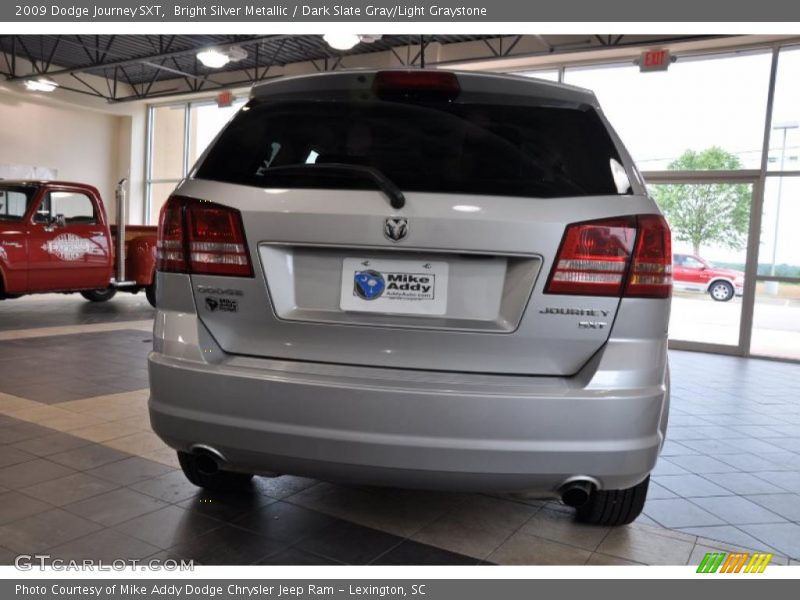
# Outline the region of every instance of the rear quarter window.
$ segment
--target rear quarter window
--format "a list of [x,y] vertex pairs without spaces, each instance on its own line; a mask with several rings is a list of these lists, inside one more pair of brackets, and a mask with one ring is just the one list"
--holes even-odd
[[20,186],[18,187],[0,187],[0,220],[13,221],[20,221],[27,211],[28,207],[36,191],[35,187]]

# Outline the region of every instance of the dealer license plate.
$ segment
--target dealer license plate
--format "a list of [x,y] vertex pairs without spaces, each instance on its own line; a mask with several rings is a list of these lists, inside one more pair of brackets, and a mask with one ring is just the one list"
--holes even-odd
[[350,311],[418,315],[445,315],[447,306],[448,268],[447,262],[406,260],[351,258],[345,258],[343,262],[340,303],[341,310]]

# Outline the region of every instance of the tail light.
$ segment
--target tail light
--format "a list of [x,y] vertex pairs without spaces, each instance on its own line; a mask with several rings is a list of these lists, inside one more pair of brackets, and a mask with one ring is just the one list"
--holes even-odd
[[157,245],[157,270],[165,272],[187,273],[187,266],[184,247],[183,199],[176,197],[170,197],[161,210],[159,218]]
[[381,71],[376,74],[373,81],[373,90],[379,96],[431,96],[443,99],[454,99],[460,92],[460,85],[455,74],[450,72],[438,71],[410,70],[396,70],[394,71]]
[[248,251],[240,212],[235,209],[204,201],[173,195],[162,208],[160,217],[157,250],[157,267],[159,271],[230,276],[253,277],[253,271]]
[[571,224],[567,227],[545,290],[550,294],[612,296],[664,298],[669,297],[672,285],[670,232],[665,220],[660,215],[637,215]]
[[669,297],[672,287],[672,267],[671,236],[669,228],[664,218],[659,215],[639,215],[637,219],[639,232],[625,295],[629,297],[640,297],[663,298]]

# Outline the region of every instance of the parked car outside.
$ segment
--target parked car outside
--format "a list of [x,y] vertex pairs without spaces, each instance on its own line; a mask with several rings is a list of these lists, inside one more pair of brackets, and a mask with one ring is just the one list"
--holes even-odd
[[606,121],[592,92],[579,88],[508,75],[420,71],[347,71],[275,80],[255,88],[252,96],[162,208],[159,224],[157,306],[153,352],[149,355],[151,423],[156,433],[175,449],[188,480],[211,489],[246,486],[253,474],[289,473],[337,481],[443,490],[511,491],[564,500],[584,522],[615,526],[633,521],[643,508],[649,479],[665,437],[669,406],[667,334],[672,268],[669,230],[623,145]]
[[688,254],[673,254],[673,283],[675,290],[708,293],[713,300],[723,302],[730,301],[736,296],[742,296],[744,288],[744,273],[737,270],[716,267],[708,261],[696,255]]

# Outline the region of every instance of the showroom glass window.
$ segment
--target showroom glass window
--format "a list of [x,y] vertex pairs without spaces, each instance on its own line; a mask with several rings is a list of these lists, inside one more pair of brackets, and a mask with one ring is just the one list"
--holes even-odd
[[160,208],[181,179],[185,177],[192,165],[223,127],[243,104],[245,100],[238,100],[228,107],[218,107],[214,101],[200,101],[187,103],[151,106],[149,110],[148,167],[147,187],[148,211],[146,217],[148,224],[157,224]]
[[751,350],[754,355],[759,355],[800,360],[800,245],[797,241],[797,224],[800,220],[800,76],[800,47],[787,47],[780,50],[776,79],[772,118],[769,127],[769,149],[767,159],[767,172],[762,209],[757,271],[759,278],[756,285]]
[[[760,169],[763,143],[764,118],[768,94],[771,56],[768,51],[706,57],[681,57],[665,71],[641,73],[638,67],[632,64],[565,68],[564,82],[594,90],[605,112],[642,171],[668,170],[733,169]],[[687,152],[699,154],[710,148],[720,148],[733,158],[717,166],[715,161],[693,160]]]

